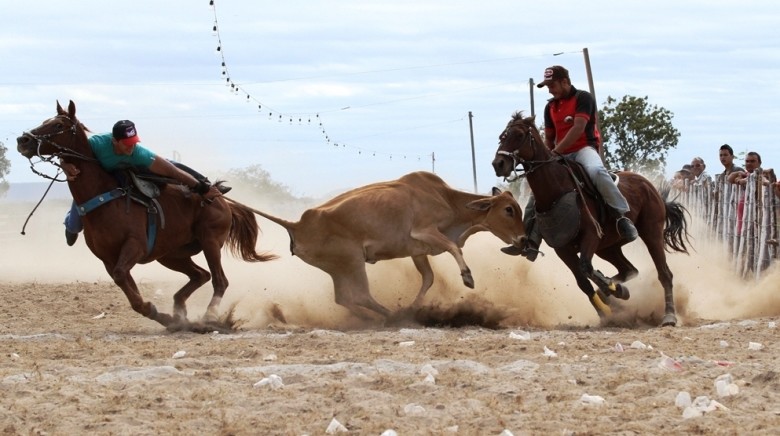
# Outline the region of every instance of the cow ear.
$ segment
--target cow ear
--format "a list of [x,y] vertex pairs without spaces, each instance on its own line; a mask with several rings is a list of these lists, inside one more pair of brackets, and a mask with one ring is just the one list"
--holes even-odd
[[483,199],[477,200],[471,202],[466,205],[466,207],[473,210],[484,211],[489,210],[492,204],[491,199],[487,198]]
[[492,190],[492,195],[495,196],[499,195],[503,192],[498,188],[496,187],[493,187]]

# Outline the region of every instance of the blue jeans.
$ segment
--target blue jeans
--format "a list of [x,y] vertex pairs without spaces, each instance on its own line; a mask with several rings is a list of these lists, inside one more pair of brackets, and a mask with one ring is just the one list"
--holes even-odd
[[611,178],[603,164],[600,156],[597,150],[592,147],[588,146],[575,152],[564,155],[566,159],[573,160],[581,164],[607,205],[608,205],[621,215],[626,213],[630,210],[627,201]]
[[74,200],[70,209],[66,214],[64,222],[67,231],[71,233],[80,233],[83,229],[83,225],[81,217],[78,213],[77,206]]

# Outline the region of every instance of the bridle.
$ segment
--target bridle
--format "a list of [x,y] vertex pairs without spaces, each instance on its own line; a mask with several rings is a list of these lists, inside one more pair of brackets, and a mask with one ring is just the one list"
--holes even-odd
[[[539,160],[534,160],[537,152],[535,146],[536,139],[529,127],[528,130],[524,131],[524,135],[519,146],[515,150],[511,152],[503,150],[498,150],[495,155],[506,156],[512,159],[513,163],[513,176],[504,178],[507,182],[511,183],[530,174],[540,167],[546,164],[562,160],[563,156],[555,155],[549,159]],[[499,146],[501,147],[511,134],[511,130],[517,123],[510,123],[499,137]],[[519,155],[520,150],[525,146],[530,147],[533,152],[532,160],[526,160]],[[518,166],[522,166],[522,174],[518,173]]]
[[[58,174],[53,177],[38,171],[35,168],[35,164],[29,157],[31,171],[37,175],[53,181],[64,182],[68,180],[58,179],[59,172],[62,171],[62,165],[54,159],[57,158],[73,157],[87,161],[97,161],[96,159],[75,150],[71,147],[64,146],[52,139],[56,137],[71,132],[71,144],[78,132],[77,123],[65,114],[59,114],[53,118],[65,119],[70,123],[70,127],[63,127],[61,130],[41,135],[35,134],[30,131],[23,132],[22,136],[35,140],[36,148],[35,156],[39,158],[41,162],[47,162],[59,168]],[[41,147],[45,144],[49,144],[55,147],[59,151],[46,155],[41,154]]]

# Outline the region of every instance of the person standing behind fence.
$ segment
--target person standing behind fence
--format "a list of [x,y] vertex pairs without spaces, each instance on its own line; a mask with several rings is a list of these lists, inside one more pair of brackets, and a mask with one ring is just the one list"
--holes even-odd
[[[736,184],[740,186],[746,186],[749,176],[753,171],[761,166],[762,162],[760,154],[752,151],[747,153],[745,161],[745,170],[741,171],[733,171],[728,177],[729,183]],[[745,193],[743,192],[739,200],[737,207],[737,233],[741,232],[745,200]],[[762,182],[765,186],[770,183],[764,176]]]
[[731,146],[727,144],[723,144],[719,150],[719,158],[721,163],[724,167],[724,171],[720,175],[725,179],[732,173],[737,171],[744,172],[745,169],[734,164],[734,154],[733,150]]
[[704,160],[700,157],[696,157],[692,159],[691,166],[691,170],[694,177],[692,184],[692,186],[698,188],[710,186],[712,184],[712,180],[710,176],[706,171],[706,166]]
[[[741,171],[735,170],[727,176],[729,183],[745,186],[747,182],[748,177],[754,170],[762,165],[761,157],[759,153],[750,151],[747,154],[745,161],[745,169]],[[764,176],[763,184],[768,185],[768,181]]]
[[719,150],[719,159],[724,168],[723,172],[717,175],[713,194],[716,201],[719,201],[719,194],[722,187],[722,184],[728,180],[729,175],[735,172],[744,172],[745,169],[735,164],[734,163],[734,155],[732,147],[727,144],[723,144]]

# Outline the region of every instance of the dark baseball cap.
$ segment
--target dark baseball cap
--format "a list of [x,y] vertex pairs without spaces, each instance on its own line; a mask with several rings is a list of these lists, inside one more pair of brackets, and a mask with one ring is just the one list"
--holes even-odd
[[556,80],[569,79],[569,74],[568,70],[563,67],[558,65],[554,65],[545,69],[544,74],[544,79],[537,85],[538,89],[547,85],[551,82]]
[[136,128],[133,122],[128,120],[120,120],[113,125],[112,135],[116,140],[127,146],[131,146],[141,141],[137,134]]

